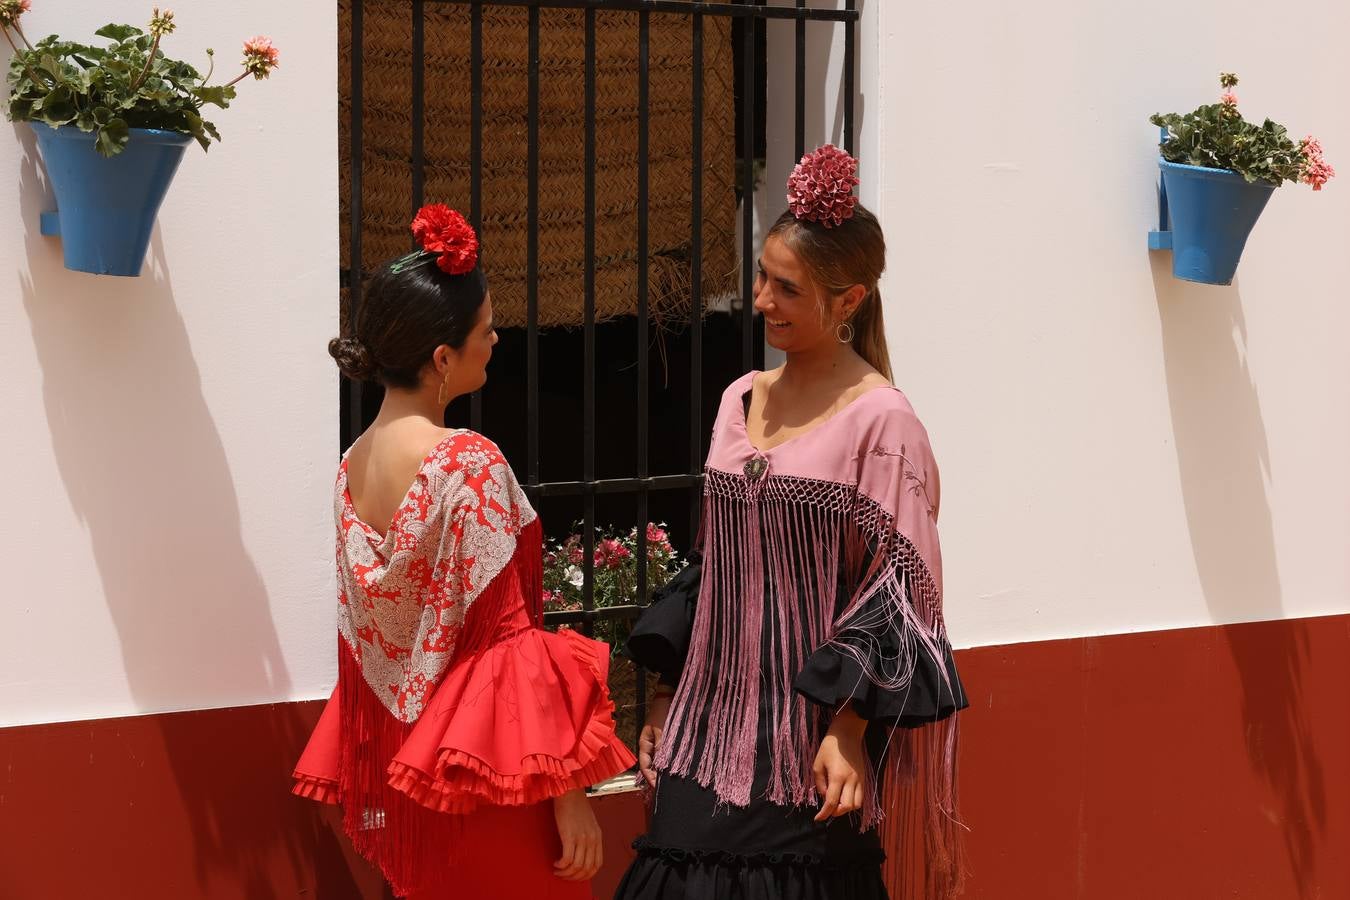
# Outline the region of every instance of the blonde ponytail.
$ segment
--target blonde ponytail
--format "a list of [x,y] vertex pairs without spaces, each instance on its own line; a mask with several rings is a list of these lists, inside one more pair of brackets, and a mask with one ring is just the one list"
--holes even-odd
[[854,328],[852,346],[855,352],[889,381],[893,381],[893,377],[883,322],[883,311],[879,288],[874,288],[864,299],[849,322]]

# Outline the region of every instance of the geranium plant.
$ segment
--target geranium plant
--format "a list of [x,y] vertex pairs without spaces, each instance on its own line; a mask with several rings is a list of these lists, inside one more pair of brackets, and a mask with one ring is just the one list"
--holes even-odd
[[1239,83],[1236,75],[1224,73],[1219,77],[1222,90],[1219,102],[1202,106],[1187,114],[1155,114],[1149,119],[1153,124],[1168,131],[1160,146],[1161,156],[1168,162],[1234,171],[1250,183],[1262,181],[1278,186],[1286,182],[1304,182],[1319,191],[1336,173],[1324,159],[1321,143],[1310,135],[1296,143],[1289,138],[1285,127],[1267,119],[1260,125],[1246,121],[1238,110],[1238,101],[1233,89]]
[[158,129],[191,135],[205,149],[221,136],[215,126],[200,115],[205,105],[227,108],[236,95],[236,84],[248,76],[264,80],[278,64],[278,51],[267,37],[253,37],[243,44],[242,73],[227,83],[209,85],[214,67],[214,51],[206,50],[211,65],[204,77],[190,64],[167,57],[161,49],[162,40],[176,29],[173,11],[154,9],[147,31],[130,25],[108,24],[95,33],[109,42],[105,48],[64,41],[54,34],[30,44],[19,21],[30,8],[32,0],[0,0],[0,27],[14,51],[8,74],[10,93],[6,116],[12,121],[42,122],[54,127],[70,125],[96,134],[96,148],[103,156],[115,156],[127,146],[132,128]]
[[[594,607],[601,608],[645,602],[646,598],[637,598],[638,554],[638,533],[636,527],[623,535],[597,528],[594,549]],[[544,559],[544,611],[580,611],[583,607],[583,594],[585,549],[581,530],[574,525],[573,532],[562,541],[553,543],[547,550]],[[666,584],[678,570],[681,560],[672,546],[665,525],[648,523],[646,527],[646,554],[647,588],[653,590]],[[600,620],[595,623],[594,636],[610,643],[614,652],[619,652],[627,638],[630,622],[618,620]]]

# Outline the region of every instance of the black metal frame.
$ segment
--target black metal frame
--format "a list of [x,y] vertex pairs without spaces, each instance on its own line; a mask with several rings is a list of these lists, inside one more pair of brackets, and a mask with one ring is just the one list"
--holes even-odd
[[[683,0],[411,0],[412,134],[411,159],[414,212],[424,200],[424,49],[426,5],[452,3],[471,6],[471,182],[470,219],[475,228],[481,225],[483,10],[485,6],[527,7],[529,15],[527,261],[527,452],[524,489],[531,498],[579,494],[584,505],[585,572],[583,610],[547,613],[548,624],[577,623],[588,633],[599,619],[635,617],[641,605],[594,608],[595,496],[613,493],[636,495],[638,525],[646,522],[651,491],[684,490],[689,492],[690,522],[696,522],[703,478],[702,359],[703,60],[705,19],[710,16],[742,20],[740,53],[742,92],[739,113],[746,138],[741,161],[744,191],[742,253],[742,368],[748,372],[763,355],[752,303],[755,251],[753,244],[754,133],[757,104],[756,34],[769,19],[795,21],[795,147],[798,157],[804,151],[806,40],[808,22],[842,24],[845,28],[844,87],[844,148],[854,153],[854,56],[858,13],[855,0],[846,0],[845,9],[809,9],[806,0],[796,0],[795,6],[765,6],[758,2],[687,2]],[[585,11],[585,217],[583,463],[578,481],[540,481],[538,292],[539,54],[540,9],[580,9]],[[638,368],[637,457],[635,477],[597,480],[595,471],[596,401],[595,268],[596,16],[615,11],[639,14],[638,80],[637,349]],[[690,162],[691,240],[691,383],[689,467],[685,474],[652,476],[649,469],[648,159],[649,26],[651,14],[688,16],[692,30],[692,150]],[[350,261],[360,265],[362,208],[363,12],[365,5],[388,0],[352,0],[350,160]],[[361,383],[349,382],[347,436],[353,439],[365,429]],[[470,400],[469,427],[481,429],[482,395],[474,394]],[[359,303],[361,282],[344,269],[340,281],[352,291],[351,303]],[[638,596],[645,602],[648,590],[645,566],[638,566]],[[646,559],[646,529],[638,527],[638,559]],[[645,705],[644,678],[637,678],[639,713]]]

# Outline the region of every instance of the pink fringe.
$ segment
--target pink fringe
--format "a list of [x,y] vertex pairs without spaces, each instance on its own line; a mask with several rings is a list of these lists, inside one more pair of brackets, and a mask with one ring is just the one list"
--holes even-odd
[[[944,674],[947,639],[937,584],[914,545],[894,528],[894,516],[849,485],[764,474],[755,480],[710,469],[703,506],[703,577],[686,666],[657,757],[656,767],[711,788],[727,805],[746,806],[751,800],[762,683],[767,691],[770,780],[764,797],[787,807],[819,804],[811,769],[823,734],[823,717],[792,688],[792,681],[814,651],[827,645],[857,662],[865,678],[881,689],[903,693],[910,688],[920,654],[926,655]],[[956,716],[915,731],[895,729],[884,778],[870,772],[861,828],[880,827],[888,850],[887,882],[897,900],[948,897],[961,884],[960,836],[955,785],[957,729]],[[834,609],[841,569],[848,582],[858,585],[846,609],[836,617]],[[900,654],[883,658],[875,635],[886,632],[899,637]],[[922,894],[912,890],[916,871],[924,885]],[[922,845],[921,856],[912,853],[915,839]]]

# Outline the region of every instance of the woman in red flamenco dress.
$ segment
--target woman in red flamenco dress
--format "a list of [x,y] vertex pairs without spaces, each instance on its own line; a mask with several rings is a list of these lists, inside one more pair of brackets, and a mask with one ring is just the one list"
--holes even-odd
[[337,685],[294,772],[295,794],[342,806],[344,829],[359,852],[379,867],[397,894],[418,899],[583,900],[601,862],[600,833],[583,788],[632,767],[634,759],[614,734],[613,707],[606,688],[609,647],[571,632],[547,633],[542,624],[542,535],[540,523],[499,449],[481,434],[441,427],[448,401],[482,386],[496,336],[476,235],[460,214],[440,205],[422,208],[411,227],[423,249],[392,262],[374,275],[361,304],[344,311],[343,334],[328,347],[346,377],[381,382],[386,391],[378,417],[342,458],[335,489],[339,675]]

